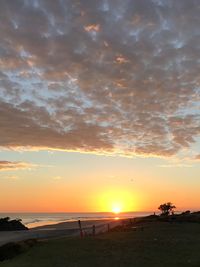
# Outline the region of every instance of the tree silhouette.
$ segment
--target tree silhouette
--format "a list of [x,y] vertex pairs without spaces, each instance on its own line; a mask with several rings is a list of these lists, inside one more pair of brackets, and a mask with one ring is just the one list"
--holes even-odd
[[28,228],[23,225],[21,221],[21,219],[18,219],[12,220],[8,217],[4,217],[6,218],[0,218],[0,231],[6,231],[23,230],[27,230]]
[[161,215],[167,215],[167,216],[171,214],[173,214],[174,209],[176,208],[175,205],[174,206],[171,202],[167,202],[167,203],[162,204],[157,208],[161,211]]

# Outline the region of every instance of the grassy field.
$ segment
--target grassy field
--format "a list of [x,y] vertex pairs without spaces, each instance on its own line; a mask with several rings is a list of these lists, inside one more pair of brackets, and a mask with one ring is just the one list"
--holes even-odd
[[82,240],[79,238],[65,238],[57,240],[53,240],[39,243],[28,251],[12,259],[0,263],[0,267],[76,267],[83,266],[91,267],[95,266],[108,267],[116,266],[123,267],[144,267],[183,267],[187,266],[200,267],[200,224],[190,223],[160,223],[147,224],[143,231],[119,232],[113,232],[100,235],[94,238],[88,237]]

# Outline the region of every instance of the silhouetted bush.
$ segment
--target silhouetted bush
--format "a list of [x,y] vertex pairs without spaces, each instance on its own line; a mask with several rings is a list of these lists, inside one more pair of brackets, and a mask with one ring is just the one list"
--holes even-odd
[[28,230],[28,228],[23,225],[20,219],[10,220],[9,216],[4,218],[0,218],[0,231],[6,231],[23,230]]
[[187,215],[191,214],[190,210],[189,210],[182,212],[181,215]]

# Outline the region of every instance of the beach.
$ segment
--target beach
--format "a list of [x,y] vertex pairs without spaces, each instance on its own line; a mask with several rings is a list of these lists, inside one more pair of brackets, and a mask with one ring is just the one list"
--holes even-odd
[[[32,228],[28,230],[16,231],[2,231],[0,235],[0,246],[1,246],[10,242],[14,242],[23,241],[29,239],[34,239],[43,240],[53,238],[57,238],[69,236],[76,236],[80,235],[79,225],[78,224],[78,220],[76,221],[64,222]],[[81,222],[82,229],[84,234],[88,235],[92,233],[92,228],[94,224],[96,229],[96,233],[105,232],[108,228],[108,223],[110,228],[111,228],[120,224],[122,224],[121,223],[123,219],[105,219],[103,220],[86,220]]]
[[118,215],[108,212],[95,212],[91,213],[9,213],[0,213],[0,217],[9,217],[12,219],[20,218],[25,226],[29,228],[29,230],[11,231],[0,231],[0,246],[1,246],[9,242],[16,242],[25,240],[30,239],[46,239],[69,236],[76,236],[80,235],[78,221],[80,219],[83,230],[83,234],[91,234],[92,230],[92,226],[95,225],[96,229],[96,233],[103,232],[107,231],[108,227],[108,222],[110,228],[121,223],[122,220],[126,220],[130,218],[134,218],[138,216],[143,216],[149,214],[149,212],[125,212]]
[[33,212],[15,213],[0,213],[0,218],[9,217],[11,220],[19,218],[24,225],[30,229],[31,228],[39,227],[40,226],[53,225],[65,222],[77,222],[78,220],[85,221],[106,220],[114,220],[117,216],[121,219],[126,218],[132,218],[150,215],[152,213],[147,211],[143,212],[139,211],[141,212],[122,212],[118,215],[112,212],[50,212],[52,213],[43,212],[37,213]]

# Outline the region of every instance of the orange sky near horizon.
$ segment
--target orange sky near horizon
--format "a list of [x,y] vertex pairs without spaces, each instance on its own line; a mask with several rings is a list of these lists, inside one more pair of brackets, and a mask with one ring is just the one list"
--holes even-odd
[[[167,168],[158,167],[158,163],[162,163],[161,159],[135,159],[116,157],[111,157],[80,154],[59,152],[55,152],[56,155],[48,156],[48,164],[55,163],[54,159],[58,157],[60,162],[54,166],[48,167],[36,167],[31,170],[21,170],[1,172],[1,191],[0,212],[99,212],[111,212],[114,207],[120,207],[121,211],[147,211],[158,212],[157,207],[164,202],[171,201],[177,206],[177,210],[191,209],[196,210],[200,199],[198,187],[193,185],[197,182],[197,172],[199,165],[192,168],[185,168],[185,171],[179,167]],[[43,153],[39,152],[31,152],[31,157],[37,153],[37,159],[45,165]],[[28,154],[24,152],[26,158]],[[196,178],[189,179],[192,176]],[[182,179],[178,178],[182,175]],[[173,176],[170,175],[173,171]]]

